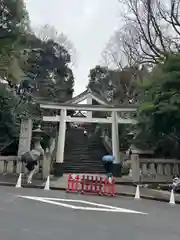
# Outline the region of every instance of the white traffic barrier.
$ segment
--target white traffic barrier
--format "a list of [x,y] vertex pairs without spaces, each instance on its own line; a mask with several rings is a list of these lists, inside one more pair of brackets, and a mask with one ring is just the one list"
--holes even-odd
[[44,190],[50,190],[50,177],[48,175],[47,180],[45,184]]
[[140,199],[140,193],[139,186],[138,184],[136,188],[135,199]]
[[17,188],[21,188],[22,176],[21,172],[19,176],[15,187]]
[[173,205],[175,204],[175,200],[174,191],[172,188],[170,196],[170,200],[169,203]]

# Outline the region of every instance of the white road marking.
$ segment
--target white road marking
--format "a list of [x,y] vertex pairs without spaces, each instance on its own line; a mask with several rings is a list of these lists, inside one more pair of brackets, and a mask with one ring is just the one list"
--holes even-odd
[[105,208],[116,209],[118,208],[113,206],[101,204],[87,201],[82,200],[68,199],[51,198],[49,198],[43,197],[43,199],[54,201],[70,202],[82,203],[84,204],[96,206],[102,207]]
[[[24,196],[22,196],[20,195],[19,197],[32,200],[38,201],[51,204],[60,206],[76,210],[96,211],[109,212],[118,212],[131,213],[147,215],[147,213],[131,210],[129,209],[121,208],[113,206],[96,203],[87,201],[70,199],[49,198],[43,197]],[[93,207],[75,206],[70,204],[62,203],[64,202],[72,202],[81,203],[94,206],[98,206],[93,208]],[[57,201],[62,201],[60,202]]]

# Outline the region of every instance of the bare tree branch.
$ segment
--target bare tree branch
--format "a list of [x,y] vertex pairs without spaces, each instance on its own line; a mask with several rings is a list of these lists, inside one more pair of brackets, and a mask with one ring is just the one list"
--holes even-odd
[[168,2],[163,0],[122,0],[120,1],[123,10],[121,14],[122,18],[120,23],[124,22],[123,26],[119,30],[114,33],[106,47],[105,51],[103,53],[103,59],[106,54],[106,61],[113,62],[116,67],[121,68],[126,65],[131,66],[138,64],[146,63],[150,63],[155,64],[163,61],[167,58],[170,53],[175,52],[180,50],[180,39],[179,28],[180,24],[179,17],[179,12],[180,0],[168,0]]

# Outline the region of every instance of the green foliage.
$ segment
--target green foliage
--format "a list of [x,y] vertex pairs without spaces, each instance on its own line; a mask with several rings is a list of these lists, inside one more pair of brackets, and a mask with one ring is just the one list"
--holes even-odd
[[116,90],[117,85],[116,84],[118,76],[118,73],[115,71],[109,70],[108,68],[97,65],[96,67],[90,70],[88,87],[93,91],[97,93],[105,99],[106,101],[111,102],[113,101]]
[[12,139],[16,138],[19,131],[20,121],[21,117],[29,116],[33,114],[33,111],[35,111],[36,105],[34,105],[30,102],[24,101],[21,97],[17,95],[15,91],[6,84],[4,83],[0,83],[0,127],[1,137],[6,138]]
[[23,75],[19,61],[21,56],[22,44],[25,40],[26,31],[28,30],[29,26],[29,20],[28,15],[25,8],[23,0],[2,0],[0,3],[0,11],[1,15],[0,20],[0,74],[1,78],[5,79],[11,84],[15,84],[19,82]]
[[0,150],[4,145],[5,144],[6,146],[6,143],[10,142],[17,137],[18,133],[18,126],[16,120],[17,120],[16,117],[15,107],[17,103],[17,97],[13,95],[12,91],[9,90],[5,84],[0,84],[0,133],[1,131],[0,140]]
[[[127,67],[121,70],[112,70],[100,66],[96,66],[95,68],[90,70],[88,87],[92,90],[97,93],[111,103],[119,105],[123,103],[132,104],[138,101],[141,97],[139,84],[143,82],[144,76],[148,76],[148,72],[145,67],[139,68],[135,66],[130,68]],[[119,125],[119,138],[120,148],[122,151],[127,150],[129,146],[132,141],[129,136],[129,134],[132,130],[132,126],[126,125]],[[109,132],[109,136],[111,136],[111,126],[107,126]]]
[[94,67],[96,68],[91,69],[89,75],[89,80],[88,87],[92,90],[100,94],[101,94],[101,90],[102,92],[106,83],[109,79],[107,75],[108,75],[108,69],[104,67],[102,67],[98,65],[96,66]]
[[41,121],[41,112],[39,107],[33,100],[37,97],[46,100],[54,100],[63,101],[71,99],[73,91],[74,81],[73,73],[69,66],[71,60],[70,55],[66,48],[59,43],[52,39],[47,41],[40,39],[34,35],[30,29],[30,24],[28,15],[23,0],[2,0],[0,3],[0,11],[1,15],[0,20],[0,80],[5,80],[6,84],[0,83],[0,130],[1,134],[0,139],[0,149],[18,138],[20,123],[20,118],[23,116],[31,116],[36,117],[36,122]]
[[54,42],[53,40],[49,40],[45,42],[38,39],[34,35],[34,39],[32,39],[31,44],[32,49],[29,49],[27,52],[28,57],[27,58],[27,65],[23,68],[30,80],[29,84],[33,85],[34,89],[33,92],[33,96],[43,98],[46,100],[57,100],[64,101],[72,98],[74,79],[72,71],[68,66],[70,62],[70,56],[67,50],[62,46],[58,43]]
[[142,66],[140,70],[140,68],[136,66],[132,67],[125,67],[124,69],[120,70],[112,70],[104,67],[98,66],[96,66],[96,67],[90,70],[88,87],[99,94],[104,97],[110,102],[112,102],[116,104],[129,103],[135,103],[139,100],[141,96],[140,92],[139,83],[143,82],[144,78],[144,77],[148,75],[148,72],[145,66]]
[[139,130],[140,128],[139,136],[143,131],[145,136],[144,140],[148,141],[158,147],[159,142],[170,140],[176,143],[180,143],[180,54],[171,54],[166,62],[157,66],[152,73],[149,80],[149,84],[143,86],[145,94],[144,95],[144,99],[139,108]]

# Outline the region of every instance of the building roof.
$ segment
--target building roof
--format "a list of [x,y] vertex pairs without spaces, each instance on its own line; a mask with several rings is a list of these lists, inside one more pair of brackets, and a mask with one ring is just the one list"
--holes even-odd
[[86,90],[73,98],[70,100],[63,103],[68,104],[76,104],[81,102],[87,99],[89,96],[93,98],[91,99],[93,99],[100,104],[104,105],[108,105],[109,104],[107,100],[101,96],[90,89],[88,89]]

